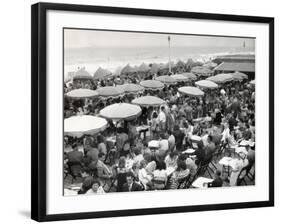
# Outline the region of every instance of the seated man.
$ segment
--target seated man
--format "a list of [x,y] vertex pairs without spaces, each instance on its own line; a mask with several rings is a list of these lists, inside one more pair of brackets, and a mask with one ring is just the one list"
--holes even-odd
[[112,176],[112,171],[99,159],[101,158],[97,158],[97,159],[91,161],[91,162],[88,166],[89,169],[93,176],[98,177],[100,181],[102,186],[104,186],[109,181]]
[[72,149],[73,147],[73,151],[71,151],[68,153],[67,153],[66,157],[68,161],[67,164],[69,167],[73,176],[76,177],[80,174],[82,166],[83,157],[83,153],[82,152],[78,150],[78,146],[77,144],[73,144]]
[[211,135],[208,135],[207,140],[207,142],[204,148],[205,150],[205,160],[207,160],[207,161],[212,158],[212,157],[216,150],[216,147],[213,141],[213,139]]
[[215,177],[215,178],[212,182],[208,183],[208,187],[222,187],[223,183],[223,181],[221,177],[221,172],[220,170],[216,170]]
[[134,174],[132,172],[128,172],[126,176],[126,183],[124,183],[122,192],[138,191],[142,191],[143,189],[143,187],[134,180]]

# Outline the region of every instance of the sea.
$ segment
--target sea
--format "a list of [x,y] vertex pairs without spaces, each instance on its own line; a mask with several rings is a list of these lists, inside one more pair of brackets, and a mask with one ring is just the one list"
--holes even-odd
[[137,66],[143,63],[167,63],[169,60],[169,53],[171,61],[175,63],[180,60],[187,62],[188,59],[192,59],[195,61],[206,62],[211,60],[220,55],[243,54],[255,54],[255,49],[250,47],[231,47],[193,46],[185,46],[181,47],[171,47],[169,52],[169,47],[154,47],[140,48],[124,47],[120,48],[116,47],[101,48],[95,47],[80,48],[64,49],[64,77],[67,77],[71,73],[76,71],[80,68],[85,67],[86,70],[92,74],[100,67],[110,70],[113,73],[128,64],[132,66]]

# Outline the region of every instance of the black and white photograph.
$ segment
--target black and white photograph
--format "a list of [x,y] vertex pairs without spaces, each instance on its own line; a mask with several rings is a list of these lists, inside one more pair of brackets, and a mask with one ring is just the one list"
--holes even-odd
[[256,68],[255,49],[256,37],[207,35],[188,33],[162,33],[137,31],[89,29],[65,27],[63,31],[63,97],[63,110],[63,159],[62,164],[64,196],[107,194],[130,192],[141,193],[157,191],[192,191],[196,190],[208,191],[212,188],[220,188],[222,192],[227,188],[237,188],[255,186],[255,72]]

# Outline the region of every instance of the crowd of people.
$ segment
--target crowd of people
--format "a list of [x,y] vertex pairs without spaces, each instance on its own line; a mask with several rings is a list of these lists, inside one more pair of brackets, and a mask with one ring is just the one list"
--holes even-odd
[[[192,187],[192,182],[201,176],[209,175],[213,181],[204,184],[204,187],[236,186],[242,183],[242,178],[254,169],[255,157],[255,88],[249,84],[250,79],[241,81],[232,81],[221,85],[216,89],[204,89],[204,97],[192,97],[179,94],[178,87],[189,85],[194,87],[194,81],[185,82],[179,82],[174,85],[166,85],[162,90],[146,90],[133,94],[127,94],[117,97],[102,98],[72,99],[65,97],[64,104],[64,114],[65,118],[78,115],[98,115],[100,110],[106,106],[116,103],[124,102],[129,103],[136,97],[151,95],[159,97],[166,102],[162,106],[142,107],[142,114],[134,120],[108,121],[109,127],[105,130],[95,135],[86,135],[80,138],[64,135],[64,168],[65,178],[82,184],[77,194],[101,194],[111,192],[120,192],[154,190],[166,190]],[[119,76],[101,80],[77,80],[64,86],[65,93],[77,88],[86,88],[94,90],[104,86],[114,86],[129,83],[139,84],[142,78],[135,76]],[[225,174],[225,166],[218,166],[218,161],[225,156],[236,159],[229,175]],[[144,126],[148,128],[138,130],[138,126]],[[145,79],[152,79],[158,75],[154,75]],[[244,149],[235,153],[236,148]],[[244,176],[241,175],[241,170],[245,171]],[[251,184],[254,184],[254,174],[253,176]]]

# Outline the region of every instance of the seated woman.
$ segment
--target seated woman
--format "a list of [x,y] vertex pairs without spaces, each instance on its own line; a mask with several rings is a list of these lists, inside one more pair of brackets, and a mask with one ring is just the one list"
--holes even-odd
[[[241,170],[249,164],[248,160],[244,154],[243,153],[239,153],[239,158],[234,160],[236,161],[233,164],[233,165],[230,177],[230,186],[236,186],[238,177],[240,173]],[[245,173],[246,175],[246,172]],[[243,174],[242,175],[243,177]],[[241,179],[241,176],[240,177]]]
[[100,181],[103,186],[108,185],[108,182],[112,176],[112,171],[98,158],[97,160],[93,160],[89,165],[89,169],[93,171],[93,175],[97,177]]
[[197,165],[196,165],[194,160],[193,159],[188,157],[187,159],[186,157],[185,163],[186,161],[187,168],[190,172],[190,175],[193,176],[196,174],[197,170]]
[[177,162],[178,156],[176,151],[173,151],[169,153],[165,158],[165,162],[167,167],[171,167],[176,168],[177,166]]
[[93,184],[94,178],[91,176],[89,176],[85,178],[82,184],[81,188],[78,192],[78,194],[84,194],[89,190],[90,190]]
[[161,190],[165,188],[167,181],[168,177],[166,171],[166,165],[164,161],[158,161],[156,167],[156,168],[153,173],[153,178],[152,180],[154,189],[159,190]]
[[104,137],[102,135],[98,135],[97,137],[98,147],[97,146],[100,156],[101,154],[101,159],[103,162],[107,153],[107,149],[106,145],[104,141]]
[[169,180],[169,182],[167,188],[170,189],[177,189],[180,184],[188,177],[190,173],[189,169],[187,169],[187,165],[186,165],[185,161],[181,160],[178,160],[177,164],[177,168]]
[[134,155],[133,159],[134,163],[138,164],[139,166],[140,164],[140,163],[144,158],[142,153],[141,148],[135,148],[134,151]]
[[126,181],[127,169],[125,168],[126,162],[125,157],[120,157],[118,164],[118,166],[114,168],[116,168],[116,172],[115,176],[116,174],[117,184],[117,192],[121,192],[123,187],[124,183],[126,183]]
[[204,150],[202,141],[200,141],[197,145],[198,148],[197,148],[193,154],[194,155],[196,155],[196,160],[195,162],[197,166],[201,164],[204,161],[205,157],[205,150]]
[[85,193],[88,194],[104,194],[105,192],[102,186],[101,187],[101,183],[97,180],[93,180],[92,187]]
[[152,188],[152,184],[151,179],[152,181],[152,175],[151,175],[147,172],[145,168],[147,164],[148,163],[144,160],[143,159],[140,163],[140,165],[138,174],[138,178],[140,182],[141,182],[145,189],[146,190],[150,189]]

